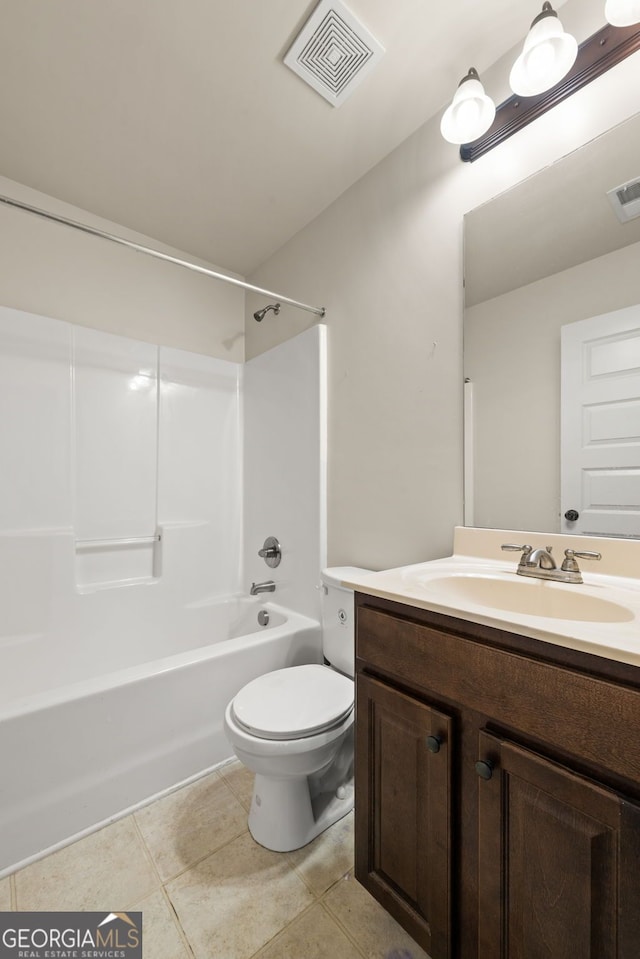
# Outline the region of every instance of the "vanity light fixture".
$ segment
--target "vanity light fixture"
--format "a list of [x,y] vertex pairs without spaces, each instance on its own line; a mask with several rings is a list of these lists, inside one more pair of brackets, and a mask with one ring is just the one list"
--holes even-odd
[[440,128],[443,138],[452,144],[463,144],[476,139],[486,132],[494,121],[496,110],[494,102],[485,92],[476,69],[471,67],[459,84],[452,102],[443,115]]
[[629,26],[640,22],[640,0],[606,0],[605,9],[605,16],[607,21],[614,26],[620,27]]
[[[572,36],[565,33],[550,3],[545,2],[541,13],[534,21],[521,55],[511,71],[512,88],[519,90],[495,108],[482,86],[476,70],[472,69],[462,81],[451,104],[442,116],[441,129],[443,137],[450,142],[460,144],[460,156],[463,161],[474,161],[579,90],[640,49],[640,0],[607,0],[605,13],[610,22],[578,45]],[[543,66],[553,61],[556,78],[550,86],[542,82]],[[462,123],[463,119],[470,122],[472,118],[479,125],[469,133]],[[486,127],[490,110],[496,114]],[[613,25],[614,17],[620,24],[624,18],[625,25]]]
[[578,43],[572,35],[565,32],[557,14],[549,2],[544,2],[541,13],[533,20],[530,30],[525,40],[523,51],[516,61],[511,71],[509,81],[512,91],[519,96],[534,96],[542,93],[556,85],[569,71],[575,62],[578,51]]

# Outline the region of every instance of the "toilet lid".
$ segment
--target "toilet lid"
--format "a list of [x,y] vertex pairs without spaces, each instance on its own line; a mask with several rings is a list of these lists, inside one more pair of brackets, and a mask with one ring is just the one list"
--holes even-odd
[[302,738],[322,731],[339,723],[352,711],[354,699],[354,685],[352,680],[325,666],[317,665],[305,665],[277,670],[261,676],[247,684],[236,696],[233,702],[233,714],[239,724],[260,738],[277,740]]

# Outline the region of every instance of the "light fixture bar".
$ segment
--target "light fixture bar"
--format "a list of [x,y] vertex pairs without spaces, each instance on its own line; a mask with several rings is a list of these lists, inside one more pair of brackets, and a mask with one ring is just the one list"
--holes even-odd
[[571,70],[555,87],[535,97],[524,97],[512,96],[498,106],[493,124],[485,134],[471,143],[463,144],[460,148],[461,159],[466,162],[472,162],[503,142],[533,121],[626,58],[640,49],[640,24],[619,28],[608,24],[579,45],[577,58]]

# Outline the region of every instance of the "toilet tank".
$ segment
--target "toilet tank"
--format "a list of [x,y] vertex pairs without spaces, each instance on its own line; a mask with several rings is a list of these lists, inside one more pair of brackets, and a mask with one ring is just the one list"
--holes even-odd
[[321,574],[322,592],[322,637],[324,658],[335,668],[353,678],[355,672],[354,591],[340,585],[342,580],[351,578],[352,575],[361,575],[372,571],[356,567],[331,567],[323,570]]

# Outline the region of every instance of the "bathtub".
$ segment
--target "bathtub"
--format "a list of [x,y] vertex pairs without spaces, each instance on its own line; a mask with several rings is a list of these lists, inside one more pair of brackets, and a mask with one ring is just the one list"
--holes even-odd
[[[256,597],[197,604],[184,610],[181,629],[165,630],[147,645],[147,661],[141,661],[140,642],[132,643],[125,629],[114,632],[113,642],[101,644],[101,656],[87,655],[79,644],[72,655],[60,655],[61,646],[48,636],[30,636],[3,647],[0,683],[0,877],[211,768],[232,754],[223,732],[223,715],[226,704],[246,682],[265,672],[286,666],[322,661],[320,623]],[[258,611],[268,611],[268,626],[258,624]]]

